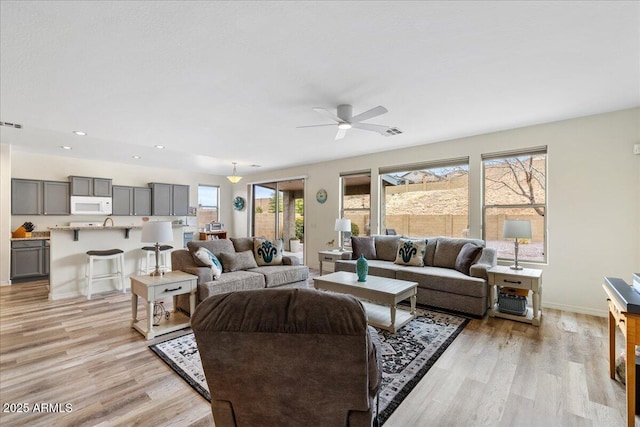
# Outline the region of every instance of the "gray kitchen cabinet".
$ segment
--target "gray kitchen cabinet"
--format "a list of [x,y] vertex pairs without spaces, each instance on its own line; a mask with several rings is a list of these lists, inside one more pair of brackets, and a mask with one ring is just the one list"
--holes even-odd
[[93,178],[93,195],[97,197],[112,197],[112,180],[104,178]]
[[50,273],[50,247],[49,242],[50,241],[47,240],[43,241],[43,274],[45,275],[49,275]]
[[189,186],[185,185],[168,184],[160,183],[150,183],[149,186],[152,191],[152,215],[162,215],[166,216],[173,215],[182,216],[187,215],[188,211],[189,197]]
[[133,187],[125,186],[118,186],[114,185],[112,188],[112,215],[119,215],[126,216],[133,215],[133,202],[134,194]]
[[172,188],[173,193],[172,196],[172,206],[173,208],[172,215],[179,216],[185,216],[188,214],[189,200],[189,186],[185,185],[173,185]]
[[152,205],[152,192],[150,188],[138,187],[134,187],[133,190],[133,215],[142,216],[150,216],[152,211],[151,207]]
[[12,179],[12,190],[11,194],[12,204],[12,215],[70,215],[69,182],[48,181],[17,179]]
[[12,215],[40,215],[42,212],[42,187],[42,181],[37,180],[17,179],[12,179],[11,186],[11,211]]
[[11,260],[11,280],[32,277],[45,276],[45,270],[48,266],[48,259],[46,264],[44,260],[45,251],[44,240],[22,240],[18,241],[12,241]]
[[43,181],[43,215],[70,215],[70,187],[68,182]]
[[75,176],[70,176],[71,190],[71,196],[85,196],[108,197],[112,197],[112,180],[107,178],[99,178]]
[[151,215],[151,189],[142,187],[116,186],[112,186],[112,193],[113,197],[112,204],[112,215],[126,215],[147,216]]
[[151,183],[149,185],[151,189],[152,193],[152,215],[162,215],[166,216],[171,215],[172,209],[172,184]]

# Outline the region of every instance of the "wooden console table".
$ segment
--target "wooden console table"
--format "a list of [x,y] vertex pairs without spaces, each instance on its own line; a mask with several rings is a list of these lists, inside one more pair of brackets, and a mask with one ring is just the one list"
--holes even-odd
[[636,385],[635,346],[640,344],[640,295],[622,279],[606,277],[603,286],[606,293],[609,307],[608,325],[609,335],[609,357],[610,377],[615,380],[615,342],[616,326],[620,328],[626,339],[626,372],[627,426],[631,427],[635,426],[636,398]]
[[212,240],[217,238],[218,239],[226,239],[227,237],[227,232],[223,230],[217,230],[215,231],[200,232],[199,235],[199,240]]

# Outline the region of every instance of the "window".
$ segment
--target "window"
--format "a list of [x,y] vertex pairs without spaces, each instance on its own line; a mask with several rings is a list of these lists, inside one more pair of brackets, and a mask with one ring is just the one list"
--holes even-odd
[[218,204],[219,206],[219,186],[198,185],[198,208],[197,212],[198,224],[198,229],[203,229],[206,224],[219,221]]
[[514,240],[502,238],[502,230],[505,219],[527,220],[531,222],[532,239],[519,240],[519,261],[546,262],[546,219],[547,215],[546,196],[546,166],[547,160],[546,147],[524,151],[499,154],[483,155],[484,199],[483,237],[487,243],[487,247],[496,248],[500,259],[514,259]]
[[304,199],[305,179],[293,179],[287,180],[257,184],[252,185],[252,200],[253,212],[251,218],[252,236],[263,236],[271,239],[280,238],[284,239],[285,250],[293,252],[302,260],[303,254],[304,232]]
[[382,194],[381,203],[382,233],[393,233],[411,236],[433,236],[468,237],[469,170],[467,157],[455,159],[380,169]]
[[370,171],[341,175],[341,188],[342,196],[341,211],[340,218],[351,219],[351,233],[342,233],[343,244],[337,246],[342,246],[351,247],[351,236],[367,236],[371,233],[370,224],[371,182]]

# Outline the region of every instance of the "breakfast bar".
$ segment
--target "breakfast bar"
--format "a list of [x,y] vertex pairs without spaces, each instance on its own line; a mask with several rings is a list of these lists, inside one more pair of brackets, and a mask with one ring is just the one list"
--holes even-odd
[[[54,300],[80,296],[86,294],[86,283],[85,279],[87,260],[86,251],[98,250],[121,249],[124,253],[124,274],[126,278],[139,273],[140,260],[144,256],[141,249],[144,245],[141,241],[142,225],[126,225],[104,226],[100,223],[99,225],[72,226],[59,226],[49,227],[50,237],[50,278],[49,299]],[[183,227],[177,224],[173,229],[173,242],[160,242],[178,248],[183,247]],[[101,281],[94,285],[93,294],[116,289],[116,283],[112,281]],[[105,264],[97,268],[106,268]]]

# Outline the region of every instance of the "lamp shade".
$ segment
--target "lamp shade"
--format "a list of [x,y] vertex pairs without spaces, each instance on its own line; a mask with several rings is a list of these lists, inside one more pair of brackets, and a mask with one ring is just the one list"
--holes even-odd
[[532,237],[531,226],[531,222],[528,220],[505,220],[503,227],[502,236],[505,238],[524,238],[529,239]]
[[167,221],[151,221],[143,223],[141,241],[144,242],[151,243],[170,242],[174,240],[173,236],[173,232],[171,222]]
[[340,218],[335,220],[335,231],[348,232],[352,231],[351,230],[351,220],[349,219]]

